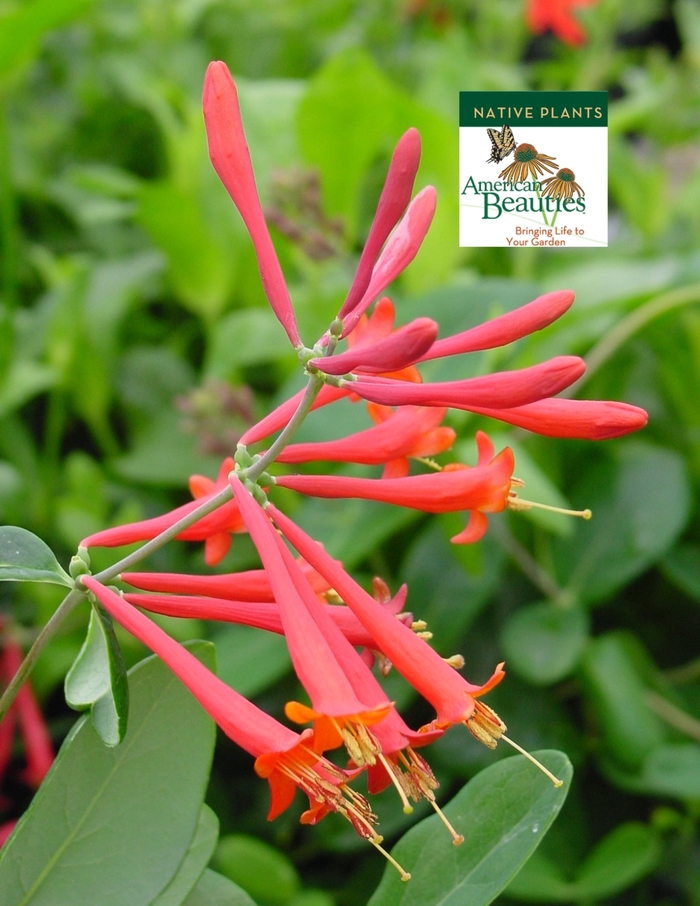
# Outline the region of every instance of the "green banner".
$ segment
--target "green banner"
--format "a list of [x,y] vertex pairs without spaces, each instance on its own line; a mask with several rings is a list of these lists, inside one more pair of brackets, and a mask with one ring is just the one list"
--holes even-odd
[[537,126],[575,126],[606,127],[608,114],[608,94],[604,91],[464,91],[460,93],[460,127],[482,126],[499,128],[505,124],[513,128],[520,125]]

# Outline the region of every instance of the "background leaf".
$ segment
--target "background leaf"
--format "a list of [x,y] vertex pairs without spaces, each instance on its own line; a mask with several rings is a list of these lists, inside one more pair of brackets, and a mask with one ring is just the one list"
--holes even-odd
[[523,757],[506,758],[481,772],[443,810],[458,832],[465,836],[464,843],[459,847],[452,846],[444,829],[440,830],[437,816],[427,819],[407,833],[392,851],[392,855],[413,877],[409,883],[402,882],[394,868],[387,865],[382,881],[369,902],[369,906],[432,906],[437,903],[443,906],[484,906],[493,901],[535,849],[563,804],[572,776],[570,762],[561,752],[536,752],[536,757],[565,782],[559,790]]
[[[207,780],[214,739],[214,724],[191,695],[160,661],[152,656],[130,671],[131,711],[128,732],[121,745],[107,749],[84,717],[68,737],[39,793],[0,855],[0,901],[6,906],[53,906],[59,901],[76,906],[125,906],[148,906],[174,876],[194,835]],[[210,668],[213,664],[213,647],[202,642],[190,647]]]

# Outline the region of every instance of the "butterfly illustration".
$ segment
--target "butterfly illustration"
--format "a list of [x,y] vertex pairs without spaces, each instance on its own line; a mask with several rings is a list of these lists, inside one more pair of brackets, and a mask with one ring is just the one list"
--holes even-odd
[[501,131],[496,129],[488,128],[487,130],[491,143],[491,155],[487,162],[494,162],[499,163],[505,158],[513,152],[516,146],[515,139],[509,126],[504,124]]

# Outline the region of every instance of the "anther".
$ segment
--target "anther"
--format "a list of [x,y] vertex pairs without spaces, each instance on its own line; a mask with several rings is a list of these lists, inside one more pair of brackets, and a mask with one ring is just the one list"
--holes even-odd
[[446,663],[453,667],[454,669],[459,670],[463,669],[465,665],[464,657],[460,654],[456,654],[449,657],[443,659]]

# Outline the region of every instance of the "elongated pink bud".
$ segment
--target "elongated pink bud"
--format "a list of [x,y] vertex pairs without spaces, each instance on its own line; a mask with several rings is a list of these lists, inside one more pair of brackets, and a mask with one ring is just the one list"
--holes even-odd
[[345,387],[364,399],[384,405],[396,406],[409,405],[434,406],[446,406],[473,411],[474,407],[511,408],[527,404],[559,392],[577,380],[585,372],[585,363],[577,356],[560,356],[534,366],[518,370],[500,372],[460,381],[421,384],[378,377],[359,375],[357,381],[344,383]]
[[491,417],[538,434],[551,437],[602,440],[623,436],[643,428],[647,424],[648,415],[644,409],[622,402],[567,399],[543,399],[517,408],[498,408],[474,407],[471,411]]
[[236,86],[224,62],[212,62],[207,69],[203,95],[203,108],[211,162],[239,211],[253,241],[264,290],[274,312],[295,347],[302,346],[290,297],[268,229],[258,195],[251,161],[241,119]]
[[571,290],[562,290],[545,294],[525,305],[456,335],[437,340],[420,361],[424,361],[446,356],[489,349],[503,346],[544,328],[562,316],[571,306],[575,297]]
[[387,242],[373,270],[371,281],[363,297],[344,320],[342,337],[346,337],[355,326],[368,307],[405,268],[409,265],[416,255],[427,233],[434,215],[437,199],[436,190],[431,186],[427,186],[415,196],[403,217]]
[[379,201],[373,222],[365,244],[351,288],[338,316],[343,318],[350,313],[362,298],[369,285],[376,260],[384,243],[409,203],[420,159],[421,147],[420,135],[415,128],[411,128],[401,137],[394,151],[387,176]]
[[338,355],[313,359],[309,363],[327,374],[340,375],[359,369],[364,372],[377,374],[397,371],[420,360],[430,348],[437,336],[439,325],[429,318],[419,318],[392,332],[389,336],[370,345],[357,345]]

